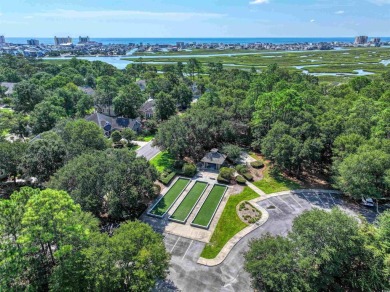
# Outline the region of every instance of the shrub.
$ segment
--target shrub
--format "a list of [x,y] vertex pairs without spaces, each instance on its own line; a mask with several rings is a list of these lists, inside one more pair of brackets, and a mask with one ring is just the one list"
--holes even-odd
[[184,162],[181,160],[175,160],[173,166],[175,169],[182,169],[184,166]]
[[240,175],[241,176],[237,176],[236,179],[237,183],[240,184],[246,184],[246,179]]
[[259,169],[264,167],[264,163],[261,161],[253,161],[255,162],[251,162],[250,165],[254,168]]
[[135,140],[137,134],[136,133],[136,132],[128,128],[124,129],[123,129],[122,133],[122,137],[128,141],[129,143],[133,140]]
[[120,132],[118,131],[114,131],[111,135],[112,140],[114,143],[118,143],[122,138],[122,136]]
[[188,177],[192,177],[196,174],[197,170],[196,166],[193,164],[188,163],[184,164],[184,165],[182,169],[183,173],[183,175],[184,175]]
[[157,184],[154,184],[153,187],[154,194],[157,196],[161,193],[161,186]]
[[225,167],[224,167],[220,169],[220,171],[219,175],[226,180],[230,182],[230,181],[232,178],[234,173],[234,169],[229,168]]
[[224,178],[220,175],[219,175],[217,179],[217,181],[220,183],[227,184],[231,183],[229,182],[231,181]]
[[159,179],[159,181],[165,185],[168,185],[172,180],[175,177],[176,173],[177,172],[170,172],[166,173],[162,173]]
[[236,169],[239,174],[247,173],[248,171],[248,170],[246,166],[247,165],[238,165],[237,164]]
[[253,181],[253,176],[248,172],[246,173],[241,174],[244,176],[246,180],[251,181]]

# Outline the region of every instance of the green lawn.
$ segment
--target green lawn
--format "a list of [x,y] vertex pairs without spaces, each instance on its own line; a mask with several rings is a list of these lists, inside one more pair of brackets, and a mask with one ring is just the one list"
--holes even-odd
[[159,203],[149,212],[154,215],[161,216],[165,214],[171,207],[175,201],[185,188],[190,180],[188,179],[181,178],[176,181],[176,182],[159,202]]
[[165,152],[161,152],[152,159],[150,161],[151,164],[155,166],[158,171],[158,172],[162,173],[166,170],[169,169],[173,169],[174,163],[175,160],[173,156],[168,153],[169,152],[163,151]]
[[227,242],[236,234],[248,226],[247,224],[242,221],[237,214],[236,207],[240,202],[245,201],[249,201],[260,196],[247,186],[242,193],[235,195],[230,196],[228,201],[220,218],[209,243],[207,244],[202,252],[201,257],[208,259],[214,259],[222,249]]
[[267,168],[264,170],[263,175],[264,176],[262,180],[252,183],[259,188],[267,194],[270,194],[283,191],[298,189],[300,188],[300,185],[286,178],[279,174],[280,175],[271,175],[269,172],[269,168],[267,164]]
[[154,139],[154,135],[150,135],[146,136],[138,136],[136,137],[136,141],[138,141],[149,142]]
[[192,223],[201,226],[207,227],[209,223],[212,218],[214,212],[218,206],[222,196],[224,195],[226,188],[225,186],[215,185],[209,194],[201,208]]
[[175,211],[170,218],[178,220],[184,222],[187,217],[192,210],[195,205],[205,189],[209,185],[205,182],[199,182],[199,181],[195,183],[195,184]]

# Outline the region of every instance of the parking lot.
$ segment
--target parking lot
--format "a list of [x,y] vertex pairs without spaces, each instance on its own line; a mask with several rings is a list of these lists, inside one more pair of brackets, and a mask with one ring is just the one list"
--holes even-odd
[[[249,275],[244,270],[244,261],[243,254],[248,248],[248,242],[254,238],[259,238],[267,233],[275,235],[285,235],[291,230],[293,219],[306,210],[316,208],[329,209],[337,206],[351,214],[360,214],[366,217],[371,222],[375,219],[376,215],[375,210],[343,201],[342,197],[336,193],[318,192],[306,192],[297,192],[275,197],[271,197],[257,203],[269,212],[269,220],[263,225],[242,239],[231,251],[223,263],[214,267],[207,267],[196,263],[203,249],[205,243],[166,233],[164,233],[164,240],[167,250],[172,254],[169,280],[173,282],[177,289],[184,291],[251,291]],[[160,289],[166,291],[175,291],[172,284],[169,289]]]

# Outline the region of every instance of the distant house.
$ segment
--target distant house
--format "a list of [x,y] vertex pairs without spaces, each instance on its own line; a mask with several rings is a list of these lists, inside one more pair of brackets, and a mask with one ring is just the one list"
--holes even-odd
[[88,95],[93,96],[94,96],[96,92],[93,88],[86,86],[79,86],[78,88],[82,91]]
[[131,119],[120,117],[112,117],[96,112],[91,115],[86,117],[86,120],[93,122],[99,126],[103,130],[105,135],[108,137],[116,130],[121,131],[124,129],[128,128],[138,133],[140,132],[142,127],[139,119]]
[[14,91],[14,87],[17,83],[6,82],[2,82],[1,81],[0,86],[7,88],[6,92],[4,93],[8,96],[12,95]]
[[140,110],[139,110],[142,116],[148,119],[153,118],[153,117],[155,113],[155,109],[156,103],[154,99],[149,99],[141,106]]
[[97,112],[98,112],[105,115],[112,117],[116,117],[117,115],[114,109],[114,106],[100,105],[96,104],[95,107]]
[[141,91],[145,91],[146,89],[146,81],[144,80],[139,80],[135,82],[137,83],[136,84],[140,87]]
[[206,168],[215,170],[219,170],[224,163],[225,163],[227,156],[218,152],[218,149],[213,149],[208,153],[206,154],[204,158],[202,158],[201,162],[203,163],[203,167]]

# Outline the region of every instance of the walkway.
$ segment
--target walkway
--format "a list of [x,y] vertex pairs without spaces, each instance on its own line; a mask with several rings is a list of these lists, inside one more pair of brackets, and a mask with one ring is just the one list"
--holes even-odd
[[153,146],[153,140],[152,140],[137,150],[136,150],[138,158],[139,157],[144,157],[149,161],[154,157],[161,152],[160,148],[156,146]]

